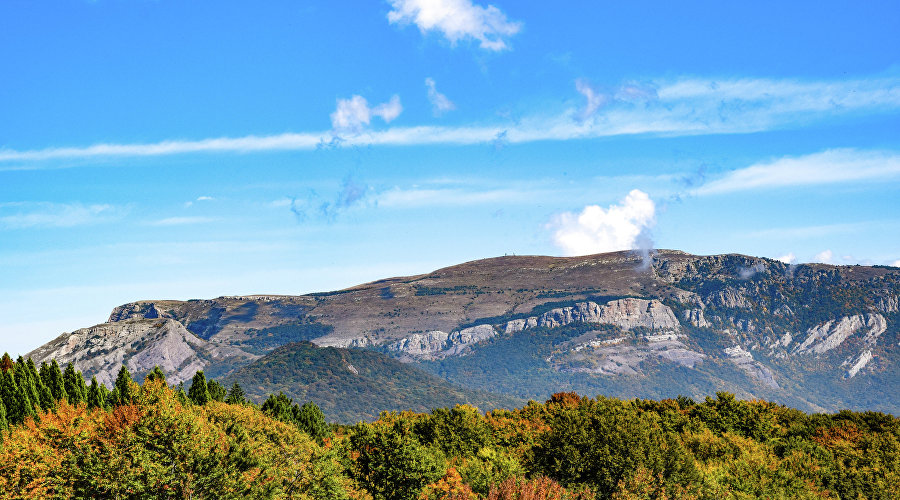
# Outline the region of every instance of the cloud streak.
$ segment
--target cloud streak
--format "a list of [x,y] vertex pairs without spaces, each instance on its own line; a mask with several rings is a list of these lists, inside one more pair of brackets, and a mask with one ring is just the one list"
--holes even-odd
[[88,205],[80,203],[63,204],[44,202],[13,202],[0,204],[0,229],[56,228],[63,228],[87,225],[111,221],[119,218],[123,215],[113,205],[103,204],[92,204]]
[[891,179],[900,178],[900,153],[885,151],[862,151],[854,149],[833,149],[822,152],[798,157],[788,157],[735,170],[718,179],[713,180],[692,191],[696,195],[714,195],[749,190],[807,185],[816,185],[858,181]]
[[432,106],[432,111],[435,116],[439,116],[446,112],[451,111],[456,109],[456,105],[448,98],[437,90],[435,80],[429,77],[425,79],[425,83],[428,90],[428,99]]
[[[517,122],[487,125],[391,127],[373,131],[366,127],[376,115],[389,122],[403,110],[398,98],[371,108],[361,96],[339,101],[331,120],[335,129],[314,133],[290,133],[268,136],[223,137],[198,140],[174,140],[141,144],[100,144],[83,147],[50,148],[35,150],[0,150],[0,170],[43,167],[22,164],[54,160],[69,160],[132,156],[136,157],[199,153],[248,153],[268,151],[315,150],[325,144],[331,147],[453,145],[493,144],[500,135],[506,145],[541,141],[562,141],[626,135],[680,136],[747,133],[799,127],[817,121],[851,115],[882,113],[900,108],[900,76],[839,81],[817,81],[805,82],[765,79],[684,79],[654,83],[652,92],[643,87],[625,85],[618,90],[612,101],[601,107],[595,105],[591,116],[584,115],[587,108],[566,108],[554,114],[525,117]],[[336,141],[334,131],[353,132]]]

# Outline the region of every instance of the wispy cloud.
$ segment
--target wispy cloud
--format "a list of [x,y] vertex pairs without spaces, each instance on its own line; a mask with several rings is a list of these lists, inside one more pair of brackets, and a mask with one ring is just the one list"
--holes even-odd
[[435,81],[430,77],[425,79],[425,83],[428,90],[428,99],[432,106],[432,111],[435,116],[439,116],[446,112],[456,109],[455,104],[443,94],[437,90]]
[[479,41],[482,49],[500,51],[508,48],[507,39],[520,31],[522,23],[509,21],[504,13],[491,4],[485,7],[473,4],[470,0],[390,0],[392,9],[388,14],[388,21],[393,24],[415,24],[422,33],[439,32],[453,44],[469,38]]
[[788,157],[735,170],[718,179],[712,180],[691,192],[696,195],[710,195],[749,190],[792,186],[828,184],[844,182],[900,178],[900,154],[888,151],[864,151],[853,149],[834,149],[818,153],[796,157]]
[[107,222],[121,218],[124,214],[122,209],[108,204],[88,204],[76,203],[66,204],[43,202],[11,202],[0,204],[0,228],[7,229],[20,229],[46,227],[54,227],[59,228],[79,226]]
[[[569,107],[554,114],[527,116],[515,122],[490,125],[389,127],[378,131],[366,128],[375,115],[389,122],[403,110],[398,98],[371,108],[360,95],[339,101],[331,120],[335,129],[314,133],[289,133],[271,136],[253,136],[139,144],[101,144],[84,147],[49,148],[38,150],[0,150],[1,169],[43,168],[43,165],[24,166],[22,162],[128,156],[156,156],[190,153],[247,153],[259,151],[312,150],[323,147],[451,145],[493,144],[501,136],[505,145],[540,141],[561,141],[638,134],[670,136],[747,133],[803,126],[814,121],[865,113],[875,114],[900,109],[900,76],[833,81],[806,81],[763,79],[712,79],[692,78],[656,82],[646,85],[626,84],[611,92],[613,101],[602,107],[594,105],[593,114],[586,116],[587,107]],[[335,140],[335,130],[352,133]]]
[[218,219],[212,217],[194,216],[183,216],[179,217],[172,217],[155,220],[148,223],[151,226],[163,227],[188,225],[207,224],[217,221]]

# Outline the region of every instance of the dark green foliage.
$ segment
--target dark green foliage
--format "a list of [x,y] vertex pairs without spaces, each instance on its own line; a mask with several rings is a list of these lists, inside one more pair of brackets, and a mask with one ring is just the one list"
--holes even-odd
[[164,372],[160,366],[156,365],[148,374],[146,377],[147,380],[154,381],[160,380],[164,385],[166,381]]
[[40,394],[34,379],[30,375],[25,360],[20,355],[15,364],[15,369],[14,369],[16,381],[20,388],[27,396],[35,415],[37,415],[42,409],[40,403]]
[[35,409],[26,391],[17,384],[14,368],[13,369],[0,370],[0,400],[2,400],[6,408],[6,419],[11,424],[19,424],[25,421],[27,417],[32,417],[36,416]]
[[433,444],[440,447],[447,456],[455,456],[470,457],[474,456],[483,448],[492,442],[491,430],[476,408],[466,405],[458,405],[450,409],[442,408],[434,409],[430,417],[416,424],[415,429],[417,434],[424,443]]
[[417,440],[408,421],[404,419],[396,419],[393,423],[387,422],[382,425],[359,424],[352,428],[349,443],[351,448],[360,454],[353,463],[351,471],[356,480],[368,490],[376,500],[411,500],[416,498],[423,487],[435,481],[444,474],[446,467],[446,460],[439,451],[424,445]]
[[276,395],[270,395],[261,407],[263,413],[277,420],[292,424],[318,441],[320,441],[330,433],[330,429],[320,408],[312,402],[308,402],[301,406],[294,404],[292,399],[282,393]]
[[106,398],[100,387],[95,377],[92,377],[90,386],[89,386],[87,394],[86,401],[88,408],[100,408],[102,409],[106,407]]
[[266,356],[224,378],[228,383],[239,382],[254,400],[260,401],[269,393],[282,392],[296,400],[317,402],[329,420],[349,423],[376,418],[380,411],[410,409],[417,411],[429,411],[433,408],[463,403],[471,403],[483,408],[513,407],[523,402],[519,399],[463,390],[421,370],[393,359],[382,353],[359,349],[320,348],[309,342],[298,342],[278,348]]
[[207,383],[207,387],[209,395],[210,400],[221,402],[224,402],[227,392],[224,386],[214,380],[209,380]]
[[54,401],[58,401],[66,398],[66,391],[62,373],[55,359],[53,359],[48,366],[44,361],[41,366],[40,374],[43,381],[50,391]]
[[66,368],[63,374],[64,384],[67,401],[73,405],[80,403],[86,402],[85,386],[83,378],[80,371],[76,371],[73,364],[69,363]]
[[689,453],[680,444],[677,435],[663,431],[656,414],[638,410],[628,402],[600,397],[596,400],[576,397],[551,401],[551,405],[557,405],[547,422],[552,429],[542,436],[534,452],[535,464],[538,470],[565,485],[588,485],[603,496],[608,496],[615,492],[620,482],[639,468],[647,469],[653,477],[659,476],[667,483],[690,483],[700,478]]
[[195,404],[200,405],[206,404],[210,399],[207,382],[203,371],[197,371],[193,377],[191,386],[187,394],[188,399]]
[[9,425],[7,419],[5,406],[1,398],[0,400],[0,444],[2,444],[3,438],[3,433],[7,430]]
[[136,395],[136,386],[127,367],[123,365],[119,370],[110,399],[112,399],[114,405],[118,406],[125,405],[131,405]]
[[225,402],[231,404],[246,404],[246,397],[244,392],[240,385],[236,381],[232,386],[226,398]]
[[39,401],[41,409],[45,411],[50,411],[56,408],[57,401],[53,397],[49,387],[45,384],[36,367],[32,359],[28,358],[26,365],[29,377],[34,385],[35,385],[39,394]]

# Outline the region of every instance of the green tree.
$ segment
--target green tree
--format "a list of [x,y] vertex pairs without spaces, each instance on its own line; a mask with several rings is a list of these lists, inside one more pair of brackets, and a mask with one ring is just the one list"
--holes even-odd
[[114,386],[112,397],[114,404],[118,406],[123,405],[131,405],[137,393],[137,388],[127,367],[123,365],[119,371]]
[[187,396],[194,404],[203,405],[207,403],[210,399],[207,383],[203,371],[197,371],[192,380],[192,384],[188,392]]
[[7,369],[0,372],[0,399],[4,403],[7,413],[6,418],[9,424],[19,424],[25,421],[26,417],[32,417],[36,416],[33,404],[31,402],[26,391],[19,387],[16,381],[14,373],[14,369]]
[[75,369],[73,364],[69,362],[63,374],[65,392],[67,396],[67,400],[70,404],[74,405],[85,402],[86,398],[86,395],[83,389],[84,384],[83,377]]
[[446,462],[439,450],[422,445],[414,436],[410,423],[401,417],[395,419],[392,425],[360,423],[353,427],[350,434],[350,449],[358,456],[352,463],[351,470],[358,482],[366,487],[376,500],[409,500],[416,499],[423,487],[438,480],[446,472]]
[[6,416],[6,411],[5,406],[2,400],[0,400],[0,444],[3,440],[3,435],[6,430],[8,430],[8,424]]
[[102,392],[95,376],[93,376],[87,394],[86,400],[88,408],[105,408],[106,404],[106,400],[105,396]]
[[330,428],[325,419],[324,414],[318,405],[310,401],[297,408],[296,406],[292,409],[294,414],[294,419],[299,429],[305,432],[312,438],[321,443],[324,438],[330,433]]
[[221,384],[214,380],[210,379],[207,383],[207,387],[210,399],[216,401],[220,402],[224,402],[227,392],[225,388]]
[[40,396],[35,382],[30,375],[28,371],[27,365],[23,357],[20,355],[15,364],[15,371],[16,382],[21,390],[26,394],[36,416],[40,412],[41,408],[40,403]]
[[61,370],[55,359],[52,359],[49,365],[45,362],[42,363],[40,374],[43,381],[50,391],[54,401],[58,401],[66,397],[65,386]]
[[164,372],[160,366],[156,365],[146,377],[146,380],[151,381],[161,380],[165,384],[166,380]]
[[242,405],[246,403],[246,397],[244,392],[240,385],[236,381],[232,386],[226,398],[225,402],[231,404],[240,404]]
[[53,411],[56,407],[56,403],[48,386],[44,382],[37,369],[31,357],[29,357],[26,364],[29,376],[37,388],[39,395],[39,401],[41,408],[45,411]]

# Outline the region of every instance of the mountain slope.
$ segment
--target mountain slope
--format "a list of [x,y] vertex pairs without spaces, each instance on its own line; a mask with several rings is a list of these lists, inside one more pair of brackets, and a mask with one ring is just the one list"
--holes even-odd
[[[725,389],[746,398],[763,397],[809,410],[871,407],[900,414],[900,397],[891,390],[900,378],[900,269],[883,266],[788,265],[774,260],[737,255],[698,256],[662,249],[648,262],[629,251],[578,257],[510,256],[469,262],[421,275],[386,279],[338,291],[297,296],[259,295],[185,301],[141,301],[117,307],[102,328],[127,330],[134,321],[170,321],[181,325],[200,342],[197,357],[207,371],[218,375],[235,371],[284,344],[309,340],[319,346],[366,348],[411,363],[464,387],[541,400],[560,390],[660,398],[682,394],[698,398]],[[100,355],[83,339],[61,337],[74,361],[88,365]],[[137,346],[123,348],[122,361],[140,353]],[[35,350],[35,358],[47,357],[48,349]]]
[[485,411],[499,407],[512,408],[522,404],[523,400],[514,397],[494,395],[460,388],[414,367],[373,351],[344,349],[331,347],[320,348],[309,342],[298,342],[279,347],[269,354],[234,372],[224,379],[227,386],[237,381],[254,400],[260,401],[271,393],[282,392],[300,402],[315,401],[331,421],[351,423],[361,420],[374,420],[381,411],[399,410],[429,411],[433,408],[465,403],[474,405]]

